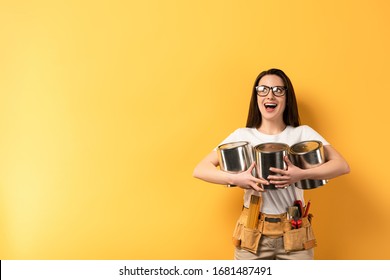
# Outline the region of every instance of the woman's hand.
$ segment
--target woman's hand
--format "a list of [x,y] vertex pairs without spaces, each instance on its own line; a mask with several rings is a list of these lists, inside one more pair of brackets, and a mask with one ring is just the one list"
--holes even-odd
[[275,175],[269,175],[267,179],[270,180],[270,183],[275,185],[276,188],[286,188],[294,183],[299,181],[303,179],[304,171],[304,170],[296,166],[289,160],[288,156],[284,156],[284,160],[287,165],[287,167],[285,170],[272,167],[269,170],[277,174]]
[[232,174],[232,181],[233,185],[236,185],[244,189],[253,189],[257,191],[261,192],[265,191],[262,185],[268,185],[269,183],[268,181],[262,178],[257,178],[252,175],[252,170],[253,170],[255,166],[255,162],[253,162],[249,168],[249,169],[243,172]]

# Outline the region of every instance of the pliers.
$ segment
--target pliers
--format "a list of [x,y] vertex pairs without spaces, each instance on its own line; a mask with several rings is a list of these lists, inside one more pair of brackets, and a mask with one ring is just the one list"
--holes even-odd
[[294,229],[297,229],[301,227],[302,225],[302,219],[301,219],[304,214],[303,209],[302,201],[300,200],[296,200],[294,203],[294,207],[295,205],[298,209],[298,215],[293,217],[292,221],[291,219],[291,224]]
[[295,219],[291,220],[291,224],[294,229],[297,229],[301,227],[302,225],[302,220],[297,218],[293,218]]

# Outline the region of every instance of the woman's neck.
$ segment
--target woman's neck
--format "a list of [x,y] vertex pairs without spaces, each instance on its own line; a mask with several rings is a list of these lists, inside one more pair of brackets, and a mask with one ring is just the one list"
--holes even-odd
[[282,132],[286,127],[286,124],[283,122],[278,122],[278,123],[266,121],[263,120],[262,123],[258,129],[260,132],[265,134],[272,135],[278,134]]

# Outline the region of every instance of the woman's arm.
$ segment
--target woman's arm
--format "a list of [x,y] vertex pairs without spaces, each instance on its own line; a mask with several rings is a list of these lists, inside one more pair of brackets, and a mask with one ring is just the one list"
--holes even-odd
[[304,174],[305,174],[303,179],[314,179],[325,180],[330,179],[349,173],[350,169],[348,164],[344,158],[333,147],[329,145],[325,145],[324,148],[325,159],[325,163],[320,166],[313,168],[304,170]]
[[242,188],[247,189],[253,189],[257,191],[264,191],[260,184],[268,184],[268,181],[254,177],[251,173],[253,168],[255,167],[255,163],[252,164],[249,169],[243,172],[239,173],[230,173],[222,171],[217,168],[219,164],[217,152],[213,151],[199,162],[195,168],[193,174],[194,177],[211,183],[228,185],[236,185]]
[[313,168],[307,169],[302,169],[292,164],[288,158],[289,157],[284,158],[287,164],[287,170],[272,168],[270,170],[281,175],[282,176],[277,176],[273,175],[268,177],[271,183],[275,184],[281,187],[287,185],[289,185],[301,180],[307,179],[322,180],[326,180],[330,179],[349,173],[350,169],[348,164],[344,158],[330,145],[324,145],[325,162],[321,165]]

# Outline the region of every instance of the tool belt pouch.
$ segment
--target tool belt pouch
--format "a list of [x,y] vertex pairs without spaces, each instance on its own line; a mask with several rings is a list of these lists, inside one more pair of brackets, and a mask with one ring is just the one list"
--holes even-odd
[[257,248],[258,250],[259,243],[261,236],[261,234],[259,230],[257,229],[253,229],[244,227],[243,230],[241,238],[241,248],[253,253],[257,253]]
[[290,225],[288,221],[289,220],[282,219],[281,220],[280,215],[267,215],[264,219],[263,224],[264,222],[264,226],[262,228],[262,232],[264,236],[275,237],[282,237],[286,229],[290,229]]
[[248,251],[254,253],[256,253],[258,248],[261,236],[261,232],[260,232],[259,228],[262,228],[262,223],[263,222],[259,221],[260,225],[253,229],[251,228],[247,228],[245,225],[247,216],[242,214],[236,224],[235,231],[234,229],[233,235],[232,242],[233,240],[233,245],[237,247]]
[[283,236],[284,236],[284,247],[286,251],[297,251],[310,249],[316,246],[316,241],[312,227],[312,226],[307,217],[303,217],[302,220],[302,227],[295,229],[291,229],[285,232]]

